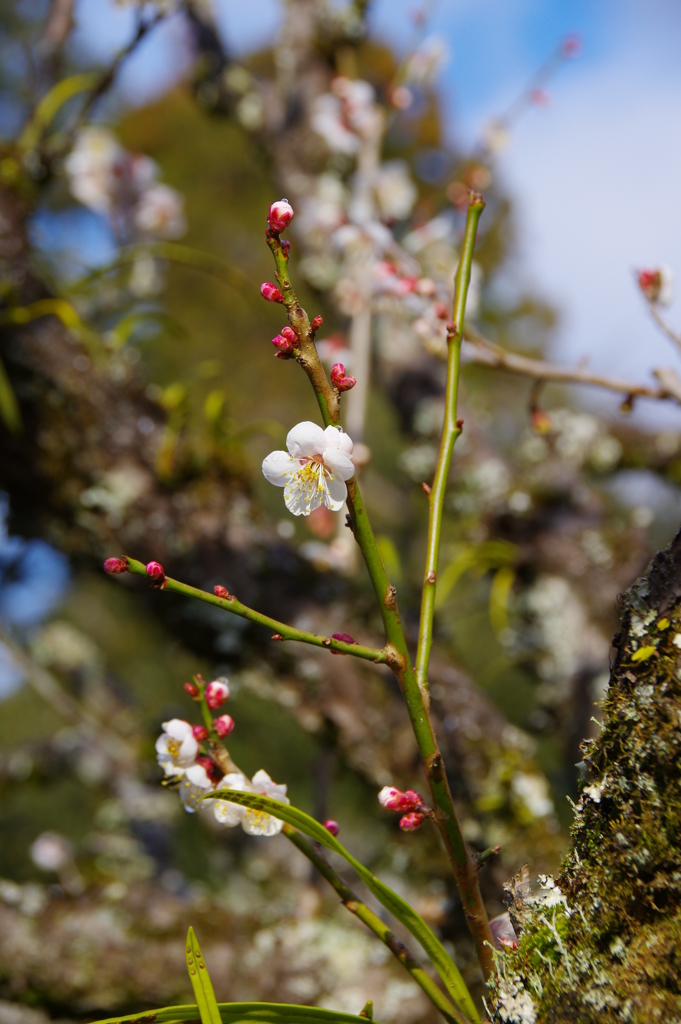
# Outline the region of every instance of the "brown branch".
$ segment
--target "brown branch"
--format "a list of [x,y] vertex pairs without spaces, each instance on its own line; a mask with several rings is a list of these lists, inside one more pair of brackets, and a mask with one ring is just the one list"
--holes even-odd
[[652,371],[660,382],[659,387],[634,382],[590,372],[578,368],[560,367],[548,362],[510,352],[490,341],[473,328],[467,325],[464,337],[467,346],[464,351],[466,360],[475,364],[501,369],[537,380],[580,384],[599,387],[630,397],[641,397],[657,400],[673,400],[681,404],[681,379],[672,368],[662,368]]
[[649,311],[656,324],[673,343],[680,352],[681,350],[681,336],[674,332],[670,326],[666,322],[661,315],[655,304],[649,301],[648,304]]

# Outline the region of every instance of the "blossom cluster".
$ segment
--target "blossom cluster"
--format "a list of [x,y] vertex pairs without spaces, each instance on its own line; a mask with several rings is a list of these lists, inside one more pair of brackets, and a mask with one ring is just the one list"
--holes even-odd
[[417,791],[411,790],[402,791],[392,786],[384,786],[378,794],[378,799],[381,806],[388,810],[395,811],[403,815],[398,823],[401,830],[408,832],[417,830],[426,818],[430,816],[431,811],[425,804],[422,797]]
[[223,714],[213,719],[210,712],[219,709],[229,696],[228,680],[221,678],[205,684],[198,675],[194,682],[185,684],[185,690],[204,710],[205,725],[192,725],[186,720],[175,718],[161,724],[163,731],[156,741],[157,760],[164,772],[166,784],[177,790],[186,810],[191,813],[201,808],[212,812],[219,823],[232,827],[240,824],[249,835],[274,836],[282,830],[283,823],[268,813],[234,804],[223,797],[212,798],[210,793],[227,790],[255,793],[288,804],[287,785],[277,785],[264,770],[257,771],[251,779],[236,768],[225,773],[219,768],[220,750],[225,753],[219,742],[231,733],[235,724],[230,715]]
[[122,147],[111,132],[100,126],[87,126],[79,132],[74,147],[64,163],[71,192],[79,202],[108,219],[119,241],[130,243],[179,238],[186,232],[186,223],[183,208],[183,198],[178,191],[158,181],[160,169],[157,163],[146,155],[129,152]]

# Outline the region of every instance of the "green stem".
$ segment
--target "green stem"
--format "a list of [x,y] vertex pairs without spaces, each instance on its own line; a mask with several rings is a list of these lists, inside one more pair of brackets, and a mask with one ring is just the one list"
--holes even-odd
[[387,947],[400,964],[404,967],[450,1024],[467,1024],[466,1019],[430,977],[405,944],[399,940],[384,922],[364,903],[354,891],[330,865],[320,847],[307,840],[299,831],[288,824],[284,824],[283,833],[309,860],[339,895],[344,906],[368,927]]
[[[297,629],[260,613],[243,604],[233,596],[222,598],[165,576],[158,589],[176,593],[195,598],[218,607],[270,629],[283,640],[294,640],[343,654],[350,655],[379,664],[387,664],[389,652],[356,644],[351,644],[328,637],[321,636]],[[125,556],[129,573],[148,576],[144,564],[132,558]]]
[[[386,634],[385,661],[393,671],[401,687],[426,776],[434,808],[433,819],[441,835],[450,860],[468,924],[484,976],[488,978],[493,970],[493,940],[479,885],[478,866],[469,853],[460,830],[442,758],[432,726],[429,713],[429,694],[427,685],[420,686],[412,664],[397,605],[396,590],[389,582],[355,477],[347,482],[348,494],[349,523],[364,558],[380,610]],[[330,387],[317,353],[307,315],[299,304],[288,275],[288,260],[277,237],[268,233],[268,242],[275,260],[277,276],[291,324],[299,334],[304,358],[298,357],[314,388],[325,425],[338,424],[340,417],[339,400]],[[477,222],[484,206],[481,197],[473,195],[467,223],[463,252],[457,277],[457,300],[455,310],[462,310],[457,324],[462,325],[475,230],[471,231],[471,217]],[[451,334],[460,337],[461,331],[457,328]],[[461,284],[465,280],[463,296]],[[467,275],[462,267],[468,266]]]
[[427,690],[429,661],[432,646],[437,572],[440,548],[441,527],[445,495],[454,445],[461,432],[461,422],[457,420],[457,406],[460,370],[460,358],[466,302],[471,273],[471,267],[478,223],[485,205],[480,195],[471,192],[462,251],[456,275],[452,326],[448,333],[448,365],[444,421],[438,459],[431,493],[427,541],[427,550],[421,608],[416,670],[419,687]]

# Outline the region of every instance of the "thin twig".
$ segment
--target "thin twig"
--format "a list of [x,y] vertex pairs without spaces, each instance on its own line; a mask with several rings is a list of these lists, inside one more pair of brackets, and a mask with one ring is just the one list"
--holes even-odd
[[[464,336],[465,345],[464,354],[467,362],[492,368],[498,368],[536,380],[570,383],[601,387],[628,397],[641,397],[657,400],[673,400],[681,403],[681,380],[672,369],[653,370],[653,374],[661,380],[661,386],[657,387],[594,373],[578,368],[560,367],[548,362],[510,352],[492,342],[471,326],[467,325]],[[675,387],[674,376],[679,383]]]
[[[265,615],[245,605],[232,596],[222,598],[168,577],[164,576],[158,586],[162,590],[182,594],[216,606],[272,630],[277,640],[293,640],[340,653],[350,655],[379,664],[385,664],[388,660],[388,652],[356,644],[352,644],[300,630]],[[133,574],[148,576],[145,564],[126,556],[128,571]]]
[[655,304],[649,301],[648,304],[649,312],[656,323],[663,332],[673,343],[680,352],[681,350],[681,336],[674,332],[672,328],[668,325],[660,313]]

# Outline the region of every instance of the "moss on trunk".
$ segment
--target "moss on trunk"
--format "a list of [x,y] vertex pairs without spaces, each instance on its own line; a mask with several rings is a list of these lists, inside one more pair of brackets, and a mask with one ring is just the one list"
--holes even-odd
[[488,1004],[494,1020],[527,1024],[550,1022],[673,1022],[681,1020],[681,531],[666,551],[659,553],[621,600],[621,629],[615,638],[610,684],[603,706],[603,724],[598,738],[584,744],[583,778],[571,834],[571,849],[556,880],[542,878],[542,891],[532,894],[526,868],[507,885],[511,916],[520,938],[517,950],[497,955],[497,970]]

